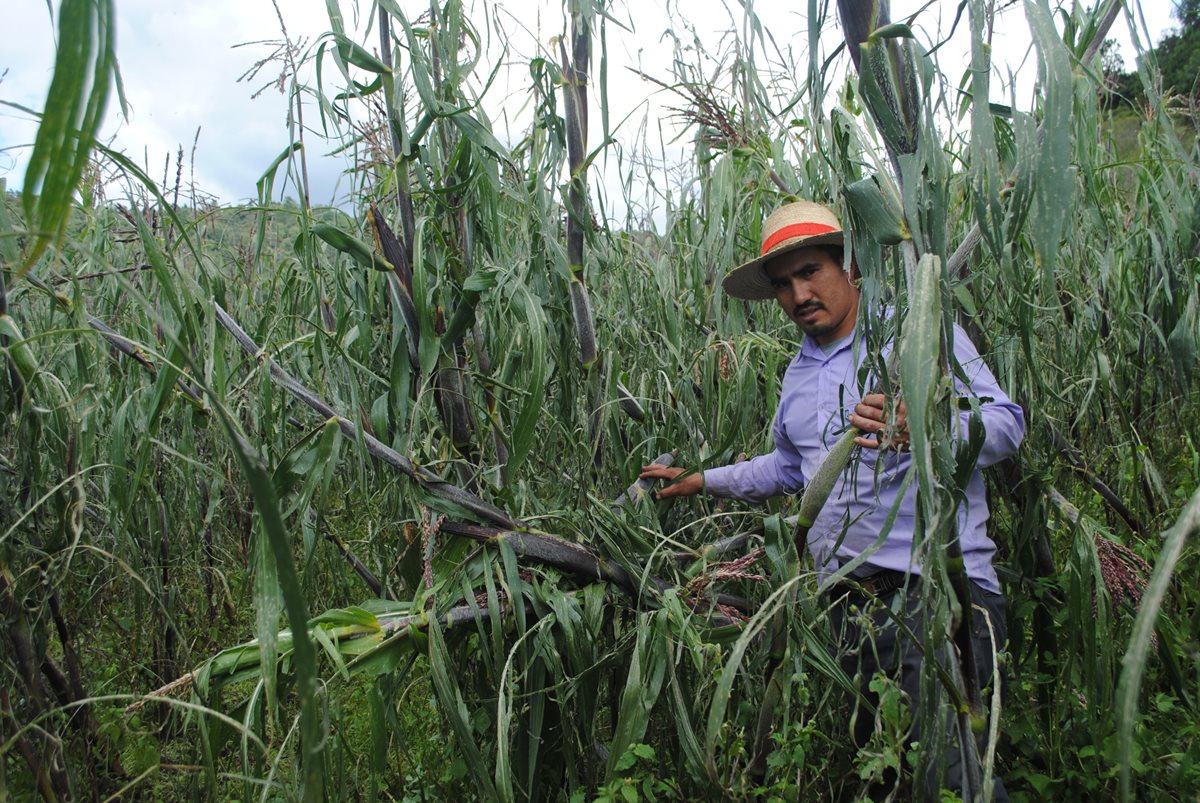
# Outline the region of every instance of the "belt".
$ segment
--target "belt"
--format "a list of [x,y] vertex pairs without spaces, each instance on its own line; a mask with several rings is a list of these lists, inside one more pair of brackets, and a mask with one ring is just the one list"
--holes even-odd
[[[910,577],[907,573],[885,569],[863,578],[846,578],[833,585],[830,589],[831,593],[838,594],[847,593],[865,598],[875,597],[881,598],[903,587]],[[911,575],[912,579],[917,579],[918,575]]]

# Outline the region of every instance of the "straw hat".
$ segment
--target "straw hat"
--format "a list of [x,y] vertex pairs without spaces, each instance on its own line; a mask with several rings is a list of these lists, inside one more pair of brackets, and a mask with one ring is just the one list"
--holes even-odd
[[763,226],[763,239],[760,256],[736,268],[725,277],[722,283],[723,290],[733,297],[750,300],[773,299],[776,294],[762,266],[771,259],[799,248],[830,244],[840,246],[844,244],[842,228],[836,215],[828,207],[808,201],[799,201],[782,206],[768,217]]

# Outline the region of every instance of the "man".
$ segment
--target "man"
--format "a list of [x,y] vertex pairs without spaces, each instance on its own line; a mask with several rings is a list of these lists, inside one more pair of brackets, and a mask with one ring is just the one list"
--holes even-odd
[[[722,283],[726,294],[751,301],[773,298],[806,335],[800,351],[786,370],[773,430],[775,450],[739,464],[689,474],[658,492],[658,499],[703,493],[756,501],[783,493],[797,493],[849,425],[865,433],[855,441],[863,450],[840,477],[809,533],[808,546],[818,569],[826,575],[864,553],[865,561],[851,575],[855,582],[832,588],[831,620],[847,656],[842,664],[850,676],[859,675],[865,696],[877,670],[895,676],[913,706],[915,727],[919,710],[921,651],[898,633],[883,605],[898,611],[914,633],[922,633],[919,580],[922,569],[913,553],[916,482],[899,498],[910,463],[904,403],[897,402],[891,415],[884,395],[865,391],[858,370],[865,356],[865,341],[856,332],[860,295],[852,276],[843,269],[845,244],[839,220],[827,207],[802,201],[783,206],[766,220],[761,255],[731,272]],[[1024,435],[1023,411],[1007,397],[963,331],[955,326],[953,352],[969,383],[955,387],[958,393],[978,400],[985,431],[984,445],[957,518],[960,544],[976,607],[974,633],[981,688],[992,683],[993,632],[998,650],[1004,645],[1004,601],[992,563],[995,546],[986,533],[988,513],[981,469],[1014,454]],[[677,480],[686,470],[655,465],[644,467],[641,477]],[[957,748],[951,748],[945,781],[951,788],[962,788]],[[871,732],[871,718],[857,711],[855,739],[863,746]],[[936,795],[935,775],[923,783],[926,795]],[[881,545],[877,543],[895,506],[897,511]],[[1008,799],[998,781],[995,799]]]

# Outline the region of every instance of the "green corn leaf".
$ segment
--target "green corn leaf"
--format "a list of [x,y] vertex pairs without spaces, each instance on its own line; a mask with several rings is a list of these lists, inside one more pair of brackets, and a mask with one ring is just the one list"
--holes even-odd
[[371,676],[379,677],[395,673],[405,662],[410,663],[418,655],[419,647],[408,628],[391,634],[386,639],[378,638],[368,648],[355,655],[347,665],[349,670],[354,674],[364,673]]
[[543,313],[535,300],[524,286],[516,286],[513,292],[513,301],[517,309],[524,313],[525,325],[522,335],[523,364],[528,366],[527,383],[523,389],[525,393],[516,419],[512,426],[508,440],[510,448],[509,461],[509,470],[515,475],[534,445],[537,432],[537,424],[543,413],[547,377],[549,373],[548,354]]
[[422,104],[428,112],[435,115],[441,113],[442,105],[436,95],[431,67],[425,48],[417,31],[409,22],[407,18],[400,10],[397,4],[389,3],[391,16],[398,21],[404,29],[408,44],[408,53],[410,60],[410,67],[409,71]]
[[[697,776],[701,776],[704,771],[704,753],[692,721],[691,704],[693,697],[684,686],[682,680],[683,674],[682,667],[677,672],[675,656],[669,656],[667,663],[669,691],[671,695],[670,700],[675,719],[677,737],[681,746],[686,768]],[[692,646],[674,645],[681,655],[685,654]]]
[[[403,345],[407,353],[410,365],[416,367],[420,365],[419,348],[422,332],[415,303],[412,296],[402,280],[394,271],[387,274],[389,292],[395,304],[396,337],[403,338]],[[399,365],[394,365],[393,370],[399,370]]]
[[1180,387],[1186,392],[1192,387],[1198,363],[1198,339],[1200,339],[1200,315],[1197,296],[1193,294],[1188,299],[1185,310],[1167,338],[1167,345],[1173,362]]
[[340,57],[347,62],[366,71],[382,75],[391,75],[391,70],[381,61],[355,42],[340,34],[333,33],[332,36],[337,44],[337,51]]
[[148,226],[144,216],[137,212],[134,212],[139,237],[157,281],[162,298],[168,303],[176,321],[184,325],[189,314],[185,311],[180,291],[171,268],[171,262],[162,249],[158,239]]
[[339,645],[334,643],[328,632],[324,628],[319,627],[311,629],[311,635],[318,645],[322,648],[337,672],[344,680],[348,680],[350,676]]
[[996,141],[994,112],[987,101],[989,96],[991,61],[991,48],[984,38],[987,15],[984,0],[971,0],[970,19],[972,40],[971,83],[972,92],[971,115],[971,129],[973,148],[970,166],[976,218],[985,242],[994,255],[1001,254],[1003,247],[1003,210],[1000,204],[999,192],[1005,180],[1001,173]]
[[1121,780],[1121,793],[1123,801],[1132,799],[1133,786],[1130,771],[1133,758],[1133,734],[1137,719],[1138,701],[1155,625],[1175,570],[1188,542],[1200,529],[1200,489],[1196,490],[1172,527],[1165,533],[1163,546],[1142,599],[1127,650],[1122,659],[1122,666],[1116,698],[1118,733],[1118,756]]
[[916,39],[915,35],[910,26],[905,23],[892,23],[876,28],[870,35],[870,40],[881,40],[902,38],[907,39]]
[[459,305],[446,328],[441,340],[443,350],[452,348],[471,326],[476,322],[476,308],[480,301],[483,293],[497,285],[497,272],[493,269],[481,269],[476,271],[464,282],[462,295],[459,300]]
[[261,259],[266,238],[268,215],[268,205],[272,202],[274,194],[274,183],[279,167],[293,155],[301,150],[302,146],[301,142],[294,142],[277,155],[255,183],[261,208],[255,243],[255,262]]
[[800,577],[792,577],[774,590],[739,634],[720,673],[711,699],[704,743],[705,764],[710,780],[717,784],[720,778],[715,759],[721,732],[730,705],[734,683],[743,672],[742,665],[751,644],[759,640],[765,627],[793,597],[796,584],[800,581]]
[[659,697],[666,672],[667,640],[664,630],[666,622],[666,610],[642,615],[637,632],[637,642],[633,649],[620,704],[620,711],[610,746],[606,777],[611,781],[617,772],[617,764],[633,745],[642,741],[649,723],[652,711]]
[[26,167],[22,197],[28,226],[36,237],[19,275],[33,266],[51,243],[63,235],[72,206],[73,196],[85,169],[104,115],[117,66],[115,51],[115,8],[113,0],[63,0],[58,11],[58,43],[53,76],[32,152]]
[[383,682],[378,680],[371,685],[368,694],[368,700],[370,719],[370,774],[371,786],[369,799],[373,802],[379,799],[379,791],[386,779],[388,767],[388,747],[391,736],[387,721],[387,710],[381,686]]
[[494,784],[491,773],[486,765],[473,732],[471,715],[462,696],[458,683],[451,675],[452,661],[436,619],[431,617],[428,630],[430,675],[444,714],[449,723],[457,741],[456,747],[464,760],[481,796],[487,800],[498,800],[498,791]]
[[[253,493],[261,527],[259,534],[259,571],[268,575],[267,579],[256,579],[256,617],[259,624],[260,641],[264,637],[275,647],[275,630],[266,631],[266,624],[274,617],[277,625],[278,599],[282,590],[283,606],[291,623],[307,623],[306,605],[292,559],[291,546],[279,508],[270,475],[224,408],[219,405],[216,409]],[[324,798],[324,785],[320,701],[317,683],[316,654],[306,629],[300,627],[291,634],[291,661],[297,676],[297,692],[301,704],[300,727],[301,760],[300,786],[302,799],[315,801]],[[273,651],[263,642],[264,653],[272,657]]]
[[1025,7],[1038,55],[1039,82],[1044,88],[1043,116],[1041,130],[1043,136],[1037,166],[1034,199],[1035,213],[1031,221],[1031,234],[1047,288],[1053,273],[1069,210],[1073,207],[1076,185],[1076,177],[1071,158],[1071,118],[1074,100],[1071,54],[1057,32],[1047,0],[1027,0]]
[[436,311],[432,299],[430,285],[432,278],[425,256],[426,252],[426,221],[422,220],[417,223],[413,252],[413,294],[412,298],[420,334],[417,350],[421,375],[426,377],[431,374],[440,352],[440,340],[436,334],[434,323]]
[[925,499],[933,499],[936,477],[933,460],[934,445],[931,440],[934,429],[935,403],[940,386],[941,278],[940,260],[936,256],[926,254],[917,264],[909,289],[909,312],[904,321],[903,335],[898,348],[900,385],[907,411],[913,469],[916,473],[919,491]]
[[157,207],[173,224],[188,252],[194,258],[196,267],[202,270],[205,264],[200,251],[192,235],[193,228],[184,221],[175,205],[167,200],[155,182],[138,165],[123,154],[113,150],[98,142],[94,148],[107,159],[118,166],[122,172],[134,178],[157,202]]
[[499,185],[499,167],[511,163],[507,152],[487,127],[466,110],[461,110],[450,115],[449,119],[462,133],[469,141],[494,158],[480,160],[480,165],[485,171],[491,180],[494,187]]
[[[310,626],[323,625],[334,627],[360,627],[378,631],[380,623],[379,616],[365,606],[353,606],[341,609],[332,609],[321,614],[310,621]],[[408,605],[397,606],[393,603],[387,603],[386,612],[393,612],[408,613]]]
[[268,716],[275,719],[278,706],[278,671],[279,649],[277,637],[283,605],[280,597],[277,565],[267,539],[260,526],[255,538],[255,583],[254,587],[255,609],[255,630],[260,654],[259,659],[266,696]]

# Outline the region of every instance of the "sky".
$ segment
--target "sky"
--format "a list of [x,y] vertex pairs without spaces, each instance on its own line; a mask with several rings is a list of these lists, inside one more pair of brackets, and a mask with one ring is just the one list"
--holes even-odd
[[[220,203],[232,204],[256,197],[257,178],[290,141],[287,100],[271,83],[281,74],[278,63],[267,64],[251,79],[243,79],[256,62],[270,55],[282,36],[280,16],[291,40],[312,50],[330,28],[325,0],[278,0],[279,15],[271,0],[208,0],[202,3],[117,0],[117,48],[129,116],[123,119],[114,96],[101,137],[156,176],[173,183],[178,149],[184,148],[184,181]],[[609,113],[619,139],[663,131],[666,142],[657,147],[668,161],[683,148],[670,142],[675,132],[669,106],[679,103],[633,73],[631,67],[669,81],[674,35],[685,44],[695,38],[709,51],[719,51],[728,29],[747,30],[744,6],[719,0],[612,0],[608,6],[617,24],[607,25]],[[544,0],[465,1],[469,17],[481,25],[489,64],[504,60],[485,107],[503,142],[518,140],[529,116],[524,106],[529,59],[550,53],[563,29],[563,3]],[[7,0],[5,41],[0,48],[0,99],[40,110],[44,106],[53,68],[55,33],[47,0]],[[1021,68],[1017,103],[1031,91],[1035,67],[1022,5],[1002,0],[993,51],[1000,70]],[[21,184],[37,124],[26,115],[0,105],[0,176],[12,190]],[[313,203],[346,203],[345,156],[332,155],[338,144],[309,139],[309,167]],[[802,51],[807,38],[806,4],[746,0],[778,47]],[[1136,52],[1130,41],[1131,19],[1136,21],[1141,43],[1155,42],[1174,22],[1168,0],[1133,1],[1133,16],[1119,18],[1110,36],[1118,40],[1127,67],[1133,65]],[[958,2],[892,0],[892,18],[897,21],[924,7],[915,24],[922,42],[939,39],[951,28]],[[339,1],[348,29],[360,31],[358,41],[377,51],[377,32],[365,30],[370,2]],[[966,64],[966,23],[941,53],[942,67],[952,74]],[[828,26],[821,45],[829,53],[841,39],[835,26]],[[592,148],[599,142],[599,111],[592,108]],[[342,78],[327,60],[324,80],[336,83]],[[416,17],[426,4],[399,0]],[[310,101],[305,124],[313,126],[318,116]],[[607,183],[618,181],[613,164],[605,166]],[[301,69],[302,79],[313,81],[312,65]],[[294,196],[295,187],[279,189]]]

